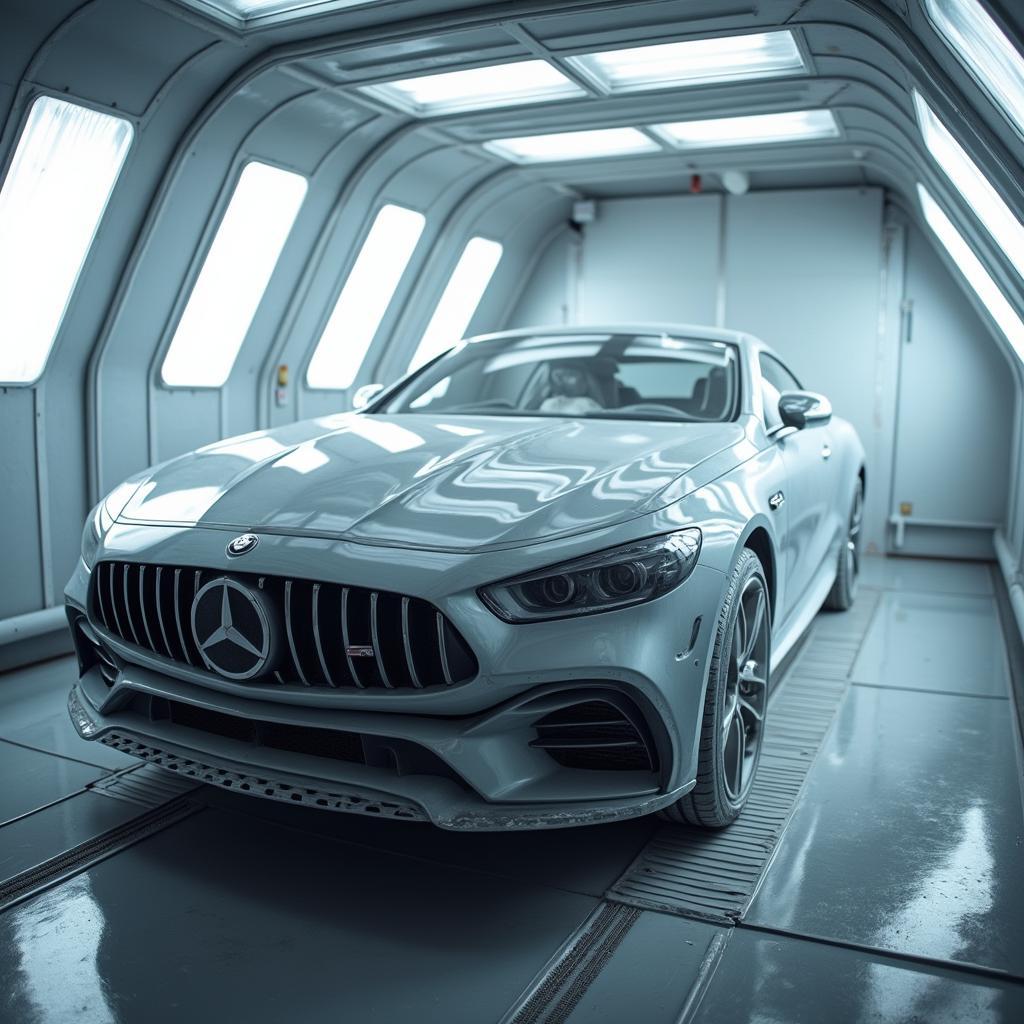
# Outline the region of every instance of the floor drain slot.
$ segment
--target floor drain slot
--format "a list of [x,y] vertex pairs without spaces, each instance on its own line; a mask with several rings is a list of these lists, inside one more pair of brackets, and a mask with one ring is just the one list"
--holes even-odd
[[502,1024],[564,1024],[619,946],[640,915],[640,909],[604,902],[541,974],[519,1003],[502,1018]]
[[21,873],[0,885],[0,911],[53,885],[61,883],[109,856],[191,815],[201,808],[198,804],[179,798],[143,814],[70,850]]

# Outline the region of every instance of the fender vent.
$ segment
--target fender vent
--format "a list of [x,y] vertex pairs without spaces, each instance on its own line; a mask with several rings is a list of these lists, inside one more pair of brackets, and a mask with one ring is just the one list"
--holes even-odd
[[533,724],[538,734],[530,746],[545,750],[556,762],[564,767],[590,770],[654,772],[658,770],[658,761],[653,742],[639,715],[631,715],[611,702],[600,700],[589,700],[553,711]]

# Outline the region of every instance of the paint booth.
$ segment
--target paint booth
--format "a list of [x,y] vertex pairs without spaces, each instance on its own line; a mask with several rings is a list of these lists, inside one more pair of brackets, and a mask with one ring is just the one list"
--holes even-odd
[[[1020,892],[1024,574],[1024,14],[1009,0],[507,0],[2,0],[0,8],[0,771],[0,1017],[7,1021],[346,1020],[470,1022],[927,1020],[1024,1019],[1024,906]],[[489,432],[505,405],[462,418],[443,378],[401,408],[402,396],[472,337],[505,333],[509,367],[543,344],[558,355],[550,375],[580,367],[565,345],[626,359],[614,338],[684,339],[750,336],[859,437],[857,530],[833,539],[856,550],[857,602],[816,614],[836,575],[792,589],[792,629],[770,631],[753,782],[738,817],[723,829],[636,810],[507,831],[454,826],[429,803],[446,785],[502,806],[535,763],[480,740],[506,671],[543,687],[587,682],[588,720],[645,749],[653,794],[700,783],[698,758],[617,697],[615,610],[592,616],[587,665],[558,672],[560,627],[516,618],[487,587],[665,531],[698,528],[665,497],[600,520],[566,491],[617,508],[617,492],[672,475],[708,490],[701,551],[780,494],[791,524],[805,512],[796,479],[758,493],[674,449],[669,426],[611,417],[619,432],[548,410],[532,435]],[[198,620],[201,594],[216,583],[220,630],[243,629],[229,584],[259,620],[279,691],[245,691],[245,673],[210,665]],[[133,675],[144,715],[184,731],[166,749],[148,733],[89,717],[87,673],[102,694]],[[755,352],[730,394],[762,430],[728,442],[740,466],[776,447]],[[725,599],[715,593],[708,614],[687,617],[665,662],[694,661],[696,735],[714,646],[698,661]],[[588,761],[552,754],[559,772],[522,790],[569,807],[586,797]],[[421,784],[311,786],[303,766],[331,757]],[[782,624],[782,564],[811,558],[795,539],[789,556],[757,546],[772,623]],[[318,483],[322,463],[355,464],[334,434],[355,431],[365,452],[351,483]],[[619,368],[615,403],[654,406],[659,384]],[[539,758],[566,709],[546,704],[522,744]],[[625,632],[654,659],[659,600]],[[447,448],[419,431],[416,403],[440,402]],[[523,493],[551,558],[520,548]],[[317,544],[329,542],[360,567],[317,570]],[[614,404],[594,377],[555,398]],[[262,771],[231,753],[233,742],[273,750]],[[287,474],[260,492],[251,481],[284,459]],[[619,444],[639,453],[627,467],[600,453]],[[217,736],[216,750],[188,742],[189,729]],[[157,552],[138,554],[147,530],[162,531]],[[843,461],[831,434],[813,456]],[[450,605],[440,582],[470,579]],[[204,530],[217,538],[215,563],[198,546]],[[263,567],[244,572],[248,536]],[[677,408],[708,400],[701,381]],[[560,749],[582,748],[582,719]],[[630,531],[642,512],[666,525]]]

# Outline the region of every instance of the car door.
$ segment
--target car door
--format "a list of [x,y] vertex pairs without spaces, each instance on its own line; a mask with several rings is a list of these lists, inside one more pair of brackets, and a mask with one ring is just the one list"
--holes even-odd
[[[779,437],[777,441],[785,470],[783,497],[788,514],[786,535],[783,544],[782,558],[785,568],[785,580],[782,604],[783,618],[787,618],[806,593],[829,551],[833,531],[831,525],[831,508],[834,501],[829,426],[808,427]],[[781,391],[802,390],[799,381],[778,359],[766,352],[760,352],[759,357],[765,424],[770,434],[783,426],[777,410]]]

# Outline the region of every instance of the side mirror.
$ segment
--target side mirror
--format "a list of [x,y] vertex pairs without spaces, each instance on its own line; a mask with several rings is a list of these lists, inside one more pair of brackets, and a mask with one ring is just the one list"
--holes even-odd
[[799,430],[806,427],[827,424],[832,416],[831,402],[824,396],[810,391],[787,391],[780,394],[778,410],[783,426]]
[[352,406],[354,410],[361,410],[367,407],[378,394],[384,390],[384,385],[379,383],[372,383],[359,387],[355,392],[352,399]]

